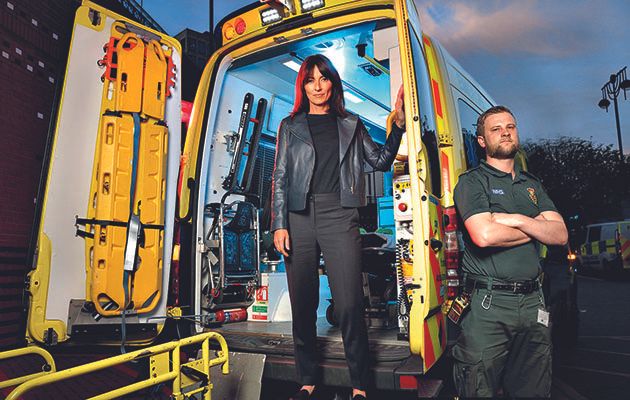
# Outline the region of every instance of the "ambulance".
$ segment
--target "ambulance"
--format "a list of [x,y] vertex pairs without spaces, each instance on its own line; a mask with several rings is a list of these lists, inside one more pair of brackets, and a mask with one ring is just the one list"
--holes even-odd
[[630,220],[610,222],[586,225],[586,235],[584,241],[580,246],[576,258],[579,266],[607,273],[630,270]]
[[[425,34],[413,0],[285,0],[253,3],[221,20],[214,33],[218,48],[207,62],[194,100],[184,144],[181,140],[181,46],[177,41],[85,0],[77,12],[64,86],[39,197],[32,268],[27,281],[28,316],[26,338],[30,345],[64,346],[73,344],[143,346],[159,340],[215,331],[223,335],[231,352],[265,355],[263,378],[296,380],[290,314],[282,262],[265,245],[266,234],[262,216],[268,196],[278,122],[292,109],[295,81],[300,63],[311,54],[325,54],[341,73],[347,110],[360,116],[375,141],[384,143],[397,90],[404,86],[407,134],[391,172],[367,172],[369,206],[360,210],[364,236],[366,313],[374,384],[376,389],[416,391],[425,396],[438,394],[441,383],[424,377],[445,355],[450,329],[444,312],[457,292],[461,248],[452,192],[460,173],[479,164],[480,154],[475,135],[476,118],[495,102],[437,41]],[[327,280],[324,272],[319,278],[322,295],[318,332],[324,385],[350,386],[340,333],[334,325],[334,312],[327,307]]]

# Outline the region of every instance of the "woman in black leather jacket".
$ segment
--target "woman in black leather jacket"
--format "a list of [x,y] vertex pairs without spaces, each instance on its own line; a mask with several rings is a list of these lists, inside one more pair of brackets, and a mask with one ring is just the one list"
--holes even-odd
[[293,334],[297,372],[302,388],[293,398],[309,399],[319,379],[317,350],[316,315],[319,299],[319,283],[318,270],[320,250],[323,255],[335,308],[335,315],[340,327],[353,388],[353,399],[365,399],[369,378],[368,341],[364,316],[358,207],[366,205],[364,171],[364,161],[379,170],[389,170],[399,148],[405,123],[402,87],[397,96],[394,124],[384,146],[377,146],[358,117],[345,111],[341,79],[329,59],[322,55],[313,55],[305,59],[298,73],[295,88],[295,101],[292,113],[282,121],[278,131],[272,193],[272,228],[275,248],[284,255],[292,310]]

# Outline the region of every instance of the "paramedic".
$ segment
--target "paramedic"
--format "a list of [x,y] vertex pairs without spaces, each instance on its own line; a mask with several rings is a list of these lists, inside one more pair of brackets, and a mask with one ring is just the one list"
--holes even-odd
[[546,310],[539,278],[540,266],[536,242],[548,245],[565,245],[568,235],[563,219],[546,193],[540,181],[533,175],[523,170],[515,158],[519,148],[518,131],[513,113],[504,106],[495,106],[480,115],[477,122],[477,141],[486,152],[486,161],[461,175],[454,191],[454,199],[458,214],[464,222],[465,249],[463,259],[464,295],[470,296],[470,309],[461,322],[462,332],[453,348],[455,385],[461,397],[495,397],[500,396],[538,398],[550,396],[551,380],[551,344],[549,315]]

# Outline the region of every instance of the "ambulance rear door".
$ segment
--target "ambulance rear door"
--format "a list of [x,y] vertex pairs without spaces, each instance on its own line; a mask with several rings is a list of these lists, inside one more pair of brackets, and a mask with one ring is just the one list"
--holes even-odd
[[444,265],[442,240],[443,236],[442,210],[440,205],[441,187],[440,163],[437,148],[438,142],[430,81],[422,39],[422,32],[417,10],[412,0],[397,0],[395,4],[403,82],[405,94],[406,129],[408,152],[409,178],[411,193],[412,225],[412,241],[408,250],[403,249],[402,255],[409,254],[413,262],[413,271],[410,283],[407,277],[405,288],[406,294],[411,307],[409,314],[409,340],[412,353],[421,355],[425,372],[438,360],[445,350],[447,338],[444,317],[441,311],[441,305],[444,300],[445,288],[442,284]]
[[154,318],[166,315],[166,303],[170,269],[181,134],[181,47],[178,41],[160,32],[143,26],[86,0],[76,12],[63,89],[55,127],[51,132],[38,195],[33,244],[33,269],[27,277],[26,295],[29,299],[26,338],[32,342],[55,344],[69,340],[89,343],[121,343],[121,313],[126,309],[126,342],[147,342],[156,337],[163,325]]

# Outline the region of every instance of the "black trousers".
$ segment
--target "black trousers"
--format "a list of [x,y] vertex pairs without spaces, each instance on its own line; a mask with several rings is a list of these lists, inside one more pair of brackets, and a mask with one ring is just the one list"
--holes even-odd
[[302,385],[313,385],[318,383],[319,375],[316,322],[319,297],[319,281],[318,270],[320,250],[323,255],[334,305],[335,315],[341,330],[346,358],[353,387],[365,390],[369,380],[369,362],[367,330],[364,319],[364,308],[361,263],[361,246],[359,230],[359,216],[357,208],[345,208],[341,207],[338,193],[310,195],[306,210],[302,212],[289,212],[289,231],[291,243],[291,254],[285,261],[292,310],[293,336],[298,377]]

